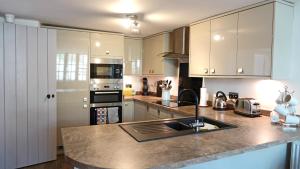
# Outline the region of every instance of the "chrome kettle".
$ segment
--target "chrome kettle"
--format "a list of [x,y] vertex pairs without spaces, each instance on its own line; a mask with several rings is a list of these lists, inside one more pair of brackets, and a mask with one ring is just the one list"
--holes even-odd
[[224,92],[220,91],[219,90],[216,94],[213,104],[213,109],[221,111],[223,110],[227,110],[227,102],[226,104],[227,98]]

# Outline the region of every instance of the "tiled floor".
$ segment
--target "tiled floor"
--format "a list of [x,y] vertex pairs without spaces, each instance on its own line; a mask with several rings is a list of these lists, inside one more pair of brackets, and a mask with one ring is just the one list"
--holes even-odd
[[58,155],[57,158],[57,160],[45,163],[40,164],[27,167],[23,168],[24,169],[66,169],[70,168],[65,165],[64,164],[64,156],[62,155]]

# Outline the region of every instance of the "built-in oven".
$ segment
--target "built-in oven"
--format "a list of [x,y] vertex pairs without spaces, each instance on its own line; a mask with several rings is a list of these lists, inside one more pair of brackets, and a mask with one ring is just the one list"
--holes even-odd
[[103,59],[93,58],[91,59],[90,70],[90,78],[93,79],[122,79],[123,77],[123,60],[121,59]]
[[91,79],[90,94],[90,124],[93,125],[106,124],[117,123],[121,123],[122,121],[122,80],[112,79]]

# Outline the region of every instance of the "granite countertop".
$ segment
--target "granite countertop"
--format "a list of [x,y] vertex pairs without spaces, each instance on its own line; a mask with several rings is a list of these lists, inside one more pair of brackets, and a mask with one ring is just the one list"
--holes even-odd
[[[210,108],[200,108],[200,115],[239,126],[236,128],[199,134],[189,135],[164,139],[145,142],[138,142],[120,128],[118,124],[114,124],[97,126],[88,126],[68,128],[62,129],[62,132],[65,156],[67,161],[76,166],[84,168],[128,168],[132,169],[149,168],[177,168],[218,159],[250,151],[266,148],[272,146],[290,142],[300,139],[300,129],[296,129],[292,131],[284,131],[281,127],[270,124],[269,117],[249,118],[237,115],[231,111],[217,112]],[[189,116],[194,115],[194,106],[186,106],[175,108],[166,108],[166,109]],[[135,96],[130,98],[124,98],[155,105],[153,101],[160,99],[156,97],[140,96]]]

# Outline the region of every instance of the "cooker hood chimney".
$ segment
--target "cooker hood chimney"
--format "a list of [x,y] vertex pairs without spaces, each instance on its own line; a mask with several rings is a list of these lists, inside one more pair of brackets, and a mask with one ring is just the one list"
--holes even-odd
[[170,44],[171,52],[164,53],[163,56],[165,58],[171,59],[175,59],[188,58],[189,54],[189,27],[182,27],[172,31],[170,34]]

